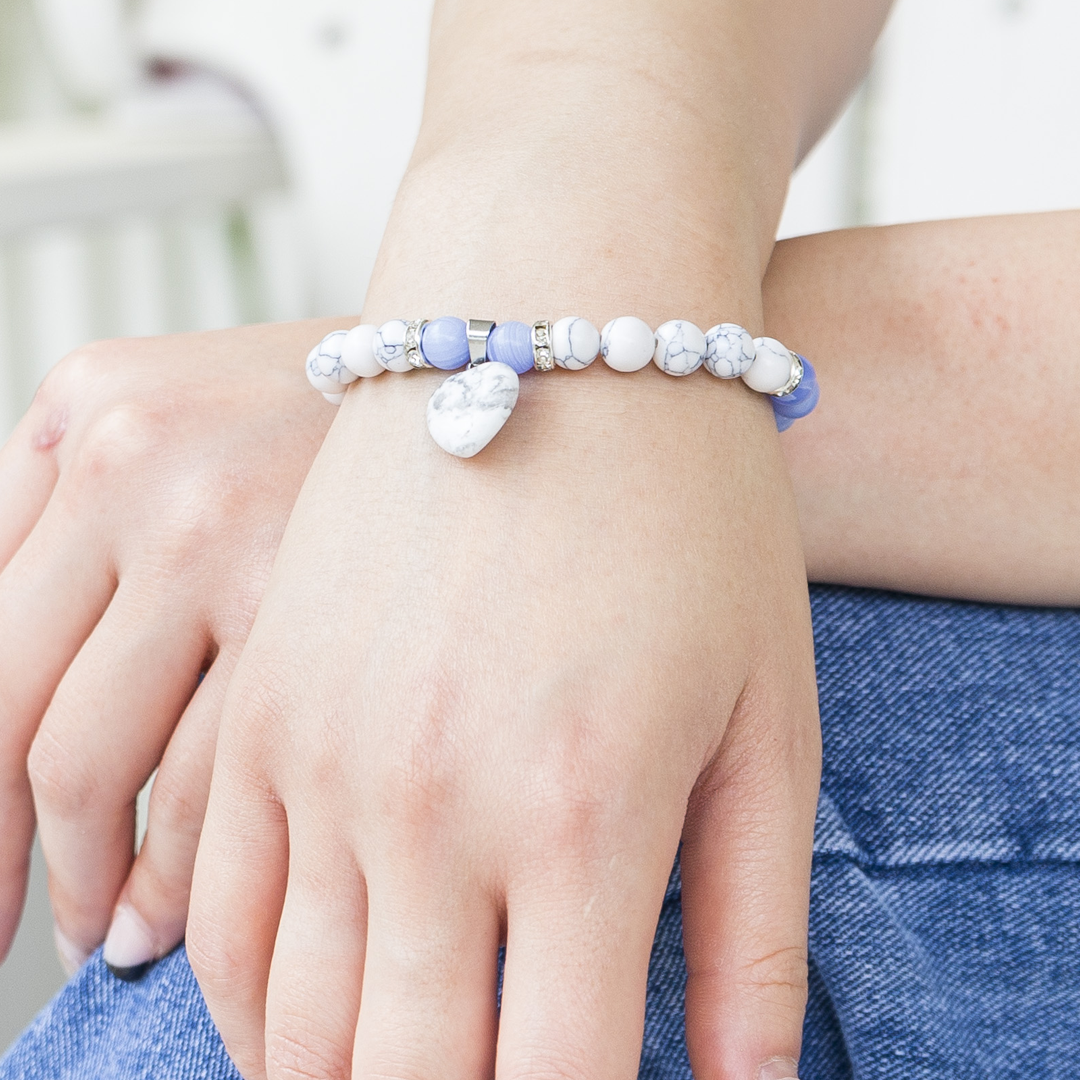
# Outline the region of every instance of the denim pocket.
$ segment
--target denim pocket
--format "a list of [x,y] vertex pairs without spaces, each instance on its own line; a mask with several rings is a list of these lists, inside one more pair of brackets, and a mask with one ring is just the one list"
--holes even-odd
[[1080,860],[1080,611],[981,605],[840,588],[812,589],[825,756],[816,848],[819,854],[842,854],[869,868],[967,862],[1075,862]]
[[979,605],[838,588],[812,590],[825,755],[817,822],[811,913],[811,991],[801,1075],[811,1080],[972,1080],[1070,1076],[1080,1047],[1080,758],[1080,612]]

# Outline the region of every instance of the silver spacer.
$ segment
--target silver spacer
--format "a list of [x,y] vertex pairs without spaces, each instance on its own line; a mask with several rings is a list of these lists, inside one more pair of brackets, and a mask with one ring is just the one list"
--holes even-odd
[[488,320],[468,319],[467,324],[467,335],[470,357],[469,367],[474,367],[487,361],[487,346],[489,336],[496,324],[492,321]]
[[552,325],[550,321],[539,321],[532,324],[531,337],[534,359],[534,368],[538,371],[545,372],[554,370],[555,362],[551,344],[551,329]]
[[411,367],[415,369],[429,368],[433,366],[424,357],[421,348],[421,338],[423,330],[428,320],[420,319],[407,321],[404,336],[404,355]]
[[778,397],[792,393],[800,384],[803,378],[804,372],[804,366],[801,357],[789,349],[792,360],[792,372],[788,381],[783,387],[776,391],[772,392],[770,396],[774,396]]

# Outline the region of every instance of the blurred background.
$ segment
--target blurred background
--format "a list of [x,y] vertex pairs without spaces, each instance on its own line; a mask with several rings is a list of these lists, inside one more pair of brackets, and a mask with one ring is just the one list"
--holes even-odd
[[[419,124],[429,0],[0,0],[0,437],[6,437],[45,372],[71,348],[100,337],[150,334],[359,311],[385,219]],[[779,235],[787,236],[847,226],[1080,206],[1080,6],[1073,0],[899,0],[865,82],[842,117],[794,177]],[[31,894],[16,946],[0,972],[0,1051],[61,986],[40,856],[36,851]]]

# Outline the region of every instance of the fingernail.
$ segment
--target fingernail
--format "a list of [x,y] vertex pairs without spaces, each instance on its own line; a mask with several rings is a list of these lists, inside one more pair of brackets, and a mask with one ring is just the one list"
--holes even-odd
[[795,1060],[787,1057],[777,1057],[766,1062],[760,1067],[758,1080],[798,1080],[797,1064]]
[[63,933],[55,923],[54,926],[54,939],[56,948],[65,971],[69,978],[75,975],[89,957],[89,952],[80,947]]
[[156,960],[156,949],[153,938],[148,926],[135,909],[125,903],[117,908],[103,948],[103,958],[108,968],[115,977],[126,982],[135,982],[143,977]]

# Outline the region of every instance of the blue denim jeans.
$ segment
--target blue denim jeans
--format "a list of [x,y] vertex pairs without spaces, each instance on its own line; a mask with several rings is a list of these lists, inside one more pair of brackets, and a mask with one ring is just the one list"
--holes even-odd
[[[810,995],[800,1073],[807,1080],[1071,1079],[1080,1064],[1080,612],[995,607],[834,588],[812,592],[826,755],[816,834],[811,919]],[[136,985],[115,982],[96,955],[0,1063],[0,1080],[225,1080],[237,1080],[180,949]],[[641,1080],[689,1080],[684,1042],[680,891],[677,867],[664,902],[650,973]]]

